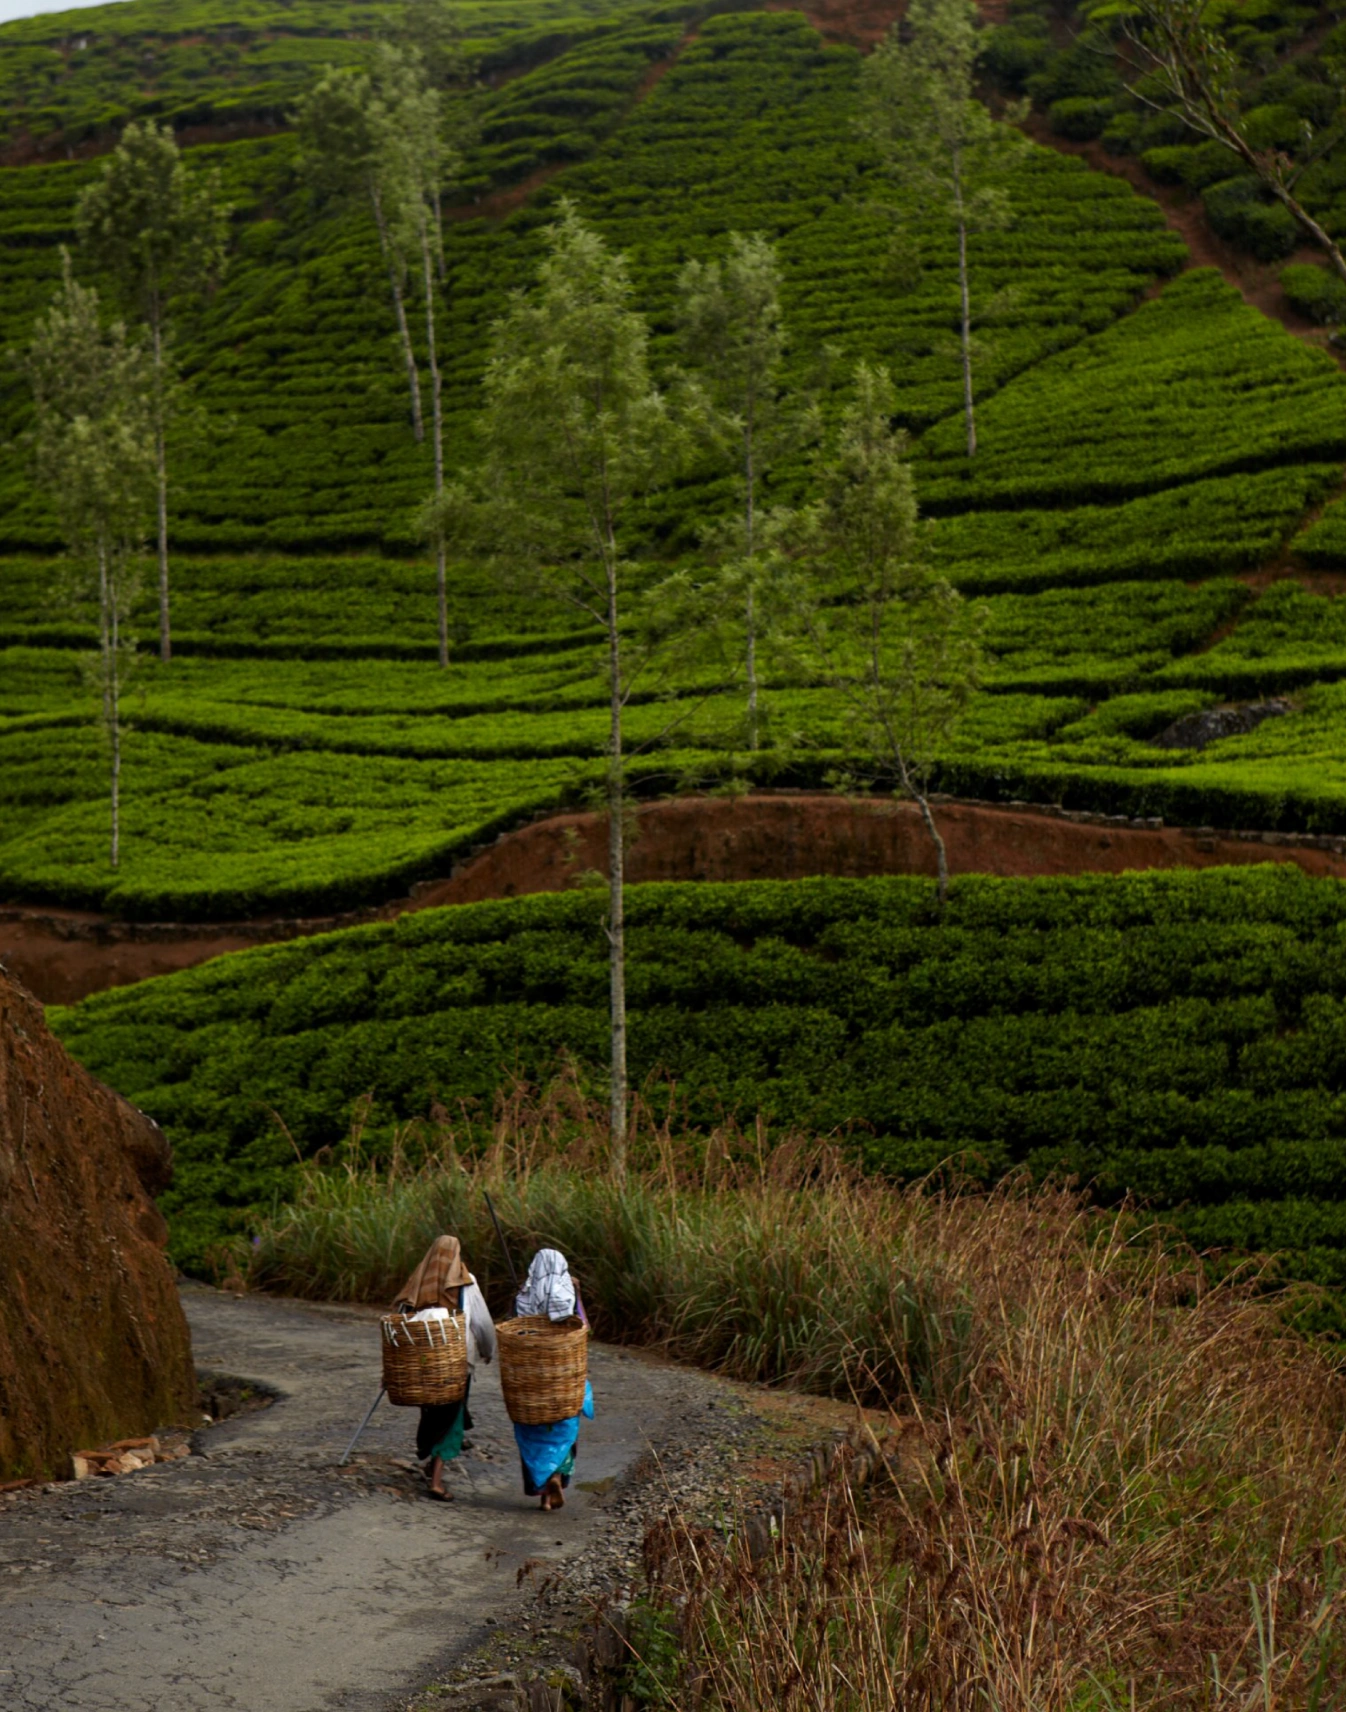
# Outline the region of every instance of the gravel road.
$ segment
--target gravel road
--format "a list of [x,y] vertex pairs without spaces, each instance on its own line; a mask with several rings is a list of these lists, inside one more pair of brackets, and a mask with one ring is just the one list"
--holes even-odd
[[595,1345],[590,1354],[598,1417],[583,1426],[576,1480],[563,1511],[545,1515],[523,1496],[514,1446],[494,1367],[479,1368],[472,1392],[470,1450],[450,1471],[453,1504],[429,1503],[412,1459],[415,1412],[381,1405],[350,1467],[334,1466],[379,1384],[377,1336],[371,1314],[184,1287],[198,1367],[248,1378],[280,1393],[275,1405],[199,1432],[192,1457],[130,1474],[19,1492],[0,1500],[0,1704],[10,1712],[291,1712],[393,1707],[520,1616],[539,1576],[564,1565],[591,1563],[628,1505],[631,1470],[680,1441],[689,1414],[699,1421],[742,1413],[729,1388],[695,1372]]

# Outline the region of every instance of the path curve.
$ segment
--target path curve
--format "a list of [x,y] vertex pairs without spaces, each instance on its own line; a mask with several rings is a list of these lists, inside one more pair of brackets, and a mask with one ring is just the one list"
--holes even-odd
[[605,1517],[644,1450],[671,1438],[687,1411],[728,1395],[713,1377],[595,1345],[590,1356],[599,1417],[583,1427],[577,1481],[616,1484],[603,1496],[573,1488],[564,1511],[546,1517],[522,1495],[516,1455],[494,1368],[480,1368],[472,1392],[472,1449],[451,1470],[453,1505],[428,1503],[410,1461],[415,1412],[383,1405],[348,1470],[334,1464],[379,1385],[374,1313],[223,1294],[190,1284],[183,1291],[199,1365],[265,1382],[284,1394],[270,1409],[226,1422],[193,1440],[202,1454],[119,1478],[53,1486],[0,1499],[0,1703],[10,1712],[368,1712],[396,1705],[516,1616],[529,1594],[516,1584],[526,1562],[542,1573],[571,1559],[603,1531]]
[[[72,1003],[96,991],[196,965],[220,954],[431,907],[565,890],[586,870],[606,870],[606,818],[593,813],[552,815],[504,835],[451,872],[375,909],[342,916],[261,919],[208,925],[122,922],[95,914],[16,905],[0,908],[0,960],[44,1003]],[[913,804],[823,794],[779,792],[732,798],[687,797],[642,804],[627,869],[628,882],[717,881],[934,873],[933,853]],[[1100,814],[1071,814],[1041,806],[949,801],[936,804],[952,872],[1027,877],[1285,861],[1314,875],[1346,878],[1346,839],[1177,828]]]

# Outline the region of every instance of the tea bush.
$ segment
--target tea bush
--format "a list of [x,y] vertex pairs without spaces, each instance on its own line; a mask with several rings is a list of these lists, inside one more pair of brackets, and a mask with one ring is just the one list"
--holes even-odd
[[[1082,1173],[1108,1195],[1139,1191],[1225,1246],[1261,1246],[1267,1234],[1319,1276],[1346,1281],[1346,1171],[1339,1137],[1346,1122],[1346,899],[1337,883],[1273,868],[1026,881],[955,877],[944,917],[935,913],[932,883],[915,879],[635,887],[628,899],[632,1074],[673,1081],[686,1122],[710,1126],[726,1115],[843,1134],[873,1168],[901,1175],[925,1172],[951,1153],[988,1175],[1014,1162]],[[601,898],[583,891],[436,911],[231,956],[54,1012],[54,1026],[80,1059],[165,1125],[180,1164],[171,1213],[195,1232],[188,1255],[288,1183],[293,1141],[306,1156],[343,1138],[356,1100],[371,1095],[370,1134],[441,1106],[486,1118],[503,1075],[544,1078],[564,1051],[591,1068],[604,1062],[607,993]],[[1297,1227],[1293,1203],[1312,1193],[1319,1210]]]

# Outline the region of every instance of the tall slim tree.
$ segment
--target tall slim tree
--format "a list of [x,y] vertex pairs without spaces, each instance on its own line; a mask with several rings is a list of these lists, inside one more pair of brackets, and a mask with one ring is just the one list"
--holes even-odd
[[1003,184],[1005,170],[1024,139],[1008,125],[996,122],[974,96],[978,12],[973,0],[913,0],[904,17],[866,61],[861,72],[862,126],[879,149],[890,177],[904,193],[926,207],[934,207],[950,217],[956,234],[960,317],[960,338],[967,453],[971,458],[976,452],[972,335],[973,316],[968,253],[969,234],[1003,227],[1010,218],[1010,200]]
[[[441,93],[430,84],[420,53],[380,43],[376,64],[376,82],[383,92],[380,145],[389,186],[393,237],[403,253],[418,258],[424,315],[426,360],[431,382],[431,412],[434,489],[430,517],[441,516],[445,482],[442,375],[438,353],[437,295],[440,288],[438,260],[442,257],[439,218],[441,190],[459,171],[462,159],[446,138]],[[434,529],[440,666],[449,664],[446,575],[446,538],[442,529]]]
[[1285,207],[1306,237],[1324,252],[1336,275],[1346,280],[1346,258],[1336,241],[1295,195],[1304,174],[1339,143],[1346,132],[1346,65],[1339,55],[1322,57],[1336,95],[1337,117],[1316,130],[1308,119],[1301,121],[1302,139],[1294,154],[1256,139],[1242,107],[1247,75],[1223,30],[1232,16],[1211,6],[1208,0],[1098,0],[1086,9],[1094,22],[1115,27],[1131,64],[1130,92],[1146,105],[1179,118],[1192,132],[1221,144]]
[[729,254],[723,262],[687,262],[678,281],[678,317],[685,353],[717,411],[722,429],[736,449],[743,506],[726,555],[743,614],[748,748],[756,750],[760,743],[758,651],[762,581],[770,560],[761,553],[758,523],[762,482],[783,445],[798,437],[802,411],[790,408],[782,394],[781,377],[786,341],[780,298],[780,267],[775,247],[760,235],[730,234]]
[[[444,96],[439,134],[451,155],[460,156],[479,131],[479,99],[483,92],[476,75],[477,67],[465,51],[462,14],[452,0],[405,0],[394,38],[403,47],[418,55],[429,85]],[[441,284],[447,280],[447,265],[444,251],[443,194],[449,186],[436,184],[431,191],[437,246],[437,269]]]
[[397,161],[387,148],[388,123],[384,95],[365,70],[330,70],[302,97],[295,115],[306,175],[318,191],[364,200],[374,221],[389,288],[408,385],[413,433],[417,442],[423,441],[424,427],[419,370],[407,314],[408,256],[392,230],[389,208],[396,193],[388,178]]
[[77,598],[96,611],[99,643],[92,674],[98,698],[99,722],[110,756],[110,863],[115,870],[120,860],[120,786],[122,751],[122,690],[134,647],[126,629],[138,583],[138,563],[153,512],[159,468],[153,354],[128,337],[121,322],[103,326],[97,294],[73,281],[68,254],[63,254],[63,282],[46,313],[39,320],[22,360],[32,387],[35,412],[34,451],[37,477],[49,493],[75,566]]
[[632,290],[624,257],[613,254],[565,201],[546,235],[547,250],[535,289],[517,296],[495,329],[485,383],[486,472],[497,539],[518,563],[530,569],[532,586],[583,611],[604,630],[609,697],[606,795],[609,826],[608,933],[610,982],[611,1158],[615,1174],[625,1171],[628,1111],[624,912],[624,820],[623,711],[635,680],[626,631],[640,600],[639,578],[618,537],[633,504],[672,472],[683,454],[683,432],[648,373],[646,321],[632,306]]
[[842,415],[834,445],[821,468],[821,492],[807,519],[806,541],[818,568],[817,596],[802,627],[809,667],[836,691],[846,716],[849,765],[853,776],[876,775],[916,803],[936,852],[939,901],[943,905],[948,885],[947,852],[928,799],[934,763],[977,686],[986,609],[971,606],[929,565],[904,435],[891,426],[896,396],[887,370],[860,365],[852,398]]
[[204,292],[216,282],[224,266],[229,208],[220,199],[217,174],[188,174],[170,126],[147,121],[128,123],[100,178],[84,192],[77,209],[77,231],[93,262],[111,278],[124,310],[138,318],[148,330],[153,363],[151,380],[157,471],[157,534],[160,655],[166,661],[171,658],[169,583],[167,436],[177,375],[171,344],[174,300]]

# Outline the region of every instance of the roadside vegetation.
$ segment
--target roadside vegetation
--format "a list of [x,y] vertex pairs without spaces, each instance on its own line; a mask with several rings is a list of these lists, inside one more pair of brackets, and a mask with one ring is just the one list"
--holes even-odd
[[626,1182],[606,1173],[602,1113],[564,1083],[542,1102],[516,1095],[502,1103],[487,1152],[464,1156],[445,1132],[430,1157],[304,1168],[290,1205],[265,1221],[240,1255],[249,1284],[333,1300],[386,1300],[433,1233],[454,1229],[489,1295],[506,1298],[510,1281],[483,1198],[489,1192],[515,1255],[553,1243],[570,1257],[601,1336],[655,1347],[745,1380],[799,1386],[876,1409],[864,1462],[845,1453],[769,1535],[701,1530],[675,1519],[646,1539],[646,1589],[628,1628],[636,1651],[626,1682],[638,1705],[879,1709],[990,1704],[1020,1712],[1083,1708],[1293,1708],[1323,1712],[1346,1687],[1341,1568],[1346,1385],[1324,1355],[1291,1335],[1248,1278],[1210,1285],[1194,1255],[1130,1212],[1094,1213],[1068,1192],[1010,1181],[991,1193],[894,1189],[797,1140],[762,1153],[760,1136],[722,1127],[693,1145],[663,1122],[637,1125]]

